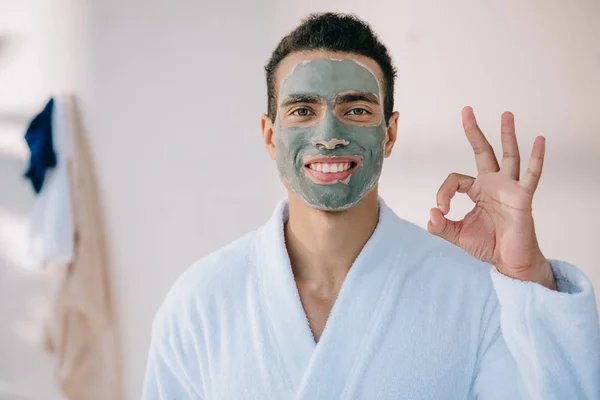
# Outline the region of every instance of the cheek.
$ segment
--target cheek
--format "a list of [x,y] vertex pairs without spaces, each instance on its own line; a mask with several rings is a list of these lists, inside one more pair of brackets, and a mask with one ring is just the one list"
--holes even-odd
[[292,138],[286,130],[278,126],[274,134],[275,138],[276,150],[277,156],[279,157],[288,153],[292,144]]
[[383,151],[385,145],[386,135],[386,130],[378,126],[379,127],[366,128],[362,128],[356,132],[353,136],[357,144],[358,144],[367,151],[372,152],[378,153]]
[[294,127],[280,130],[275,133],[275,160],[279,169],[287,176],[298,174],[303,167],[302,156],[307,153],[312,145],[311,137],[312,133],[307,129]]
[[293,162],[294,164],[301,163],[298,156],[306,151],[311,146],[313,134],[311,128],[302,128],[295,127],[275,131],[276,153],[278,161],[288,163]]

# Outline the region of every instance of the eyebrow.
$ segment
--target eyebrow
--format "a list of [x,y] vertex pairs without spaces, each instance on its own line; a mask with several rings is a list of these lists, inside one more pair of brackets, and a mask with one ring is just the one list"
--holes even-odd
[[286,97],[280,106],[285,107],[300,103],[315,104],[321,103],[323,102],[321,97],[315,94],[311,93],[301,93],[297,94],[292,94]]
[[377,96],[371,93],[360,92],[358,93],[354,93],[344,94],[336,96],[333,100],[334,105],[339,105],[352,102],[361,101],[374,104],[379,105],[379,101]]

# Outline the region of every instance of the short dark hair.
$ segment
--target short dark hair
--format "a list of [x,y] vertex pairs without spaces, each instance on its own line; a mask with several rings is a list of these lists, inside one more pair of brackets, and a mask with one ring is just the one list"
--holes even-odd
[[275,80],[275,72],[281,61],[288,55],[294,52],[322,50],[355,54],[371,58],[378,64],[383,73],[384,116],[386,125],[393,112],[394,98],[394,83],[396,75],[396,71],[388,51],[368,24],[352,14],[328,13],[310,14],[298,27],[281,40],[272,54],[270,59],[265,67],[267,84],[268,104],[268,115],[271,121],[275,120],[277,112]]

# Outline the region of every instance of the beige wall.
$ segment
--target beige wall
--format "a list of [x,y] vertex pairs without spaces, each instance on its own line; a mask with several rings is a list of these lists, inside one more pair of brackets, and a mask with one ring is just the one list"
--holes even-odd
[[[309,12],[329,10],[356,12],[372,24],[389,46],[398,68],[396,109],[401,112],[400,135],[395,152],[386,164],[380,186],[383,197],[403,217],[424,226],[438,187],[449,172],[475,173],[471,150],[461,130],[460,108],[471,104],[494,146],[499,146],[499,117],[506,108],[514,111],[523,154],[528,154],[535,136],[543,133],[549,140],[544,174],[534,206],[541,243],[546,256],[570,260],[584,270],[600,288],[600,274],[595,256],[600,218],[594,206],[600,199],[600,119],[598,94],[600,90],[600,52],[598,48],[600,4],[594,0],[521,2],[514,0],[499,4],[464,1],[379,1],[375,4],[355,1],[255,2],[194,2],[182,0],[108,0],[89,2],[85,22],[86,34],[85,79],[79,84],[82,107],[98,171],[108,228],[115,299],[119,314],[128,400],[140,397],[152,317],[174,279],[195,260],[263,223],[283,192],[274,167],[262,146],[258,120],[266,105],[263,67],[278,39]],[[467,202],[459,199],[454,216],[466,210]]]

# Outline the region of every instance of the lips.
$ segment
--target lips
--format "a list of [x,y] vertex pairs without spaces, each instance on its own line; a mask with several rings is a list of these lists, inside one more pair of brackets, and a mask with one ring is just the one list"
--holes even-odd
[[321,184],[332,184],[337,182],[348,183],[353,172],[359,167],[363,166],[363,157],[357,156],[333,156],[329,157],[323,156],[307,156],[303,158],[305,172],[313,182]]

